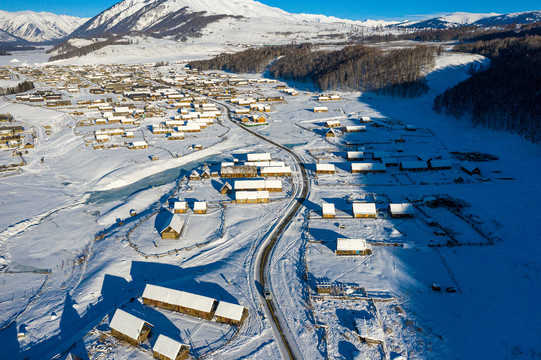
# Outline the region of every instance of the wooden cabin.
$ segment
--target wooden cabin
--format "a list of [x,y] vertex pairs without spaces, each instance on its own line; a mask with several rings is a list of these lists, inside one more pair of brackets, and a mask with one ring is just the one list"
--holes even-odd
[[190,175],[189,178],[189,180],[193,180],[192,181],[196,180],[200,180],[201,178],[199,172],[197,170],[193,170]]
[[207,203],[205,202],[195,202],[193,206],[193,212],[196,214],[206,214],[207,212]]
[[351,163],[351,172],[355,174],[356,173],[382,173],[386,172],[386,165],[381,163]]
[[336,173],[335,166],[332,164],[316,164],[316,174],[334,174]]
[[356,218],[376,218],[377,214],[376,205],[375,203],[355,203],[354,202],[352,212],[353,210],[353,216]]
[[337,238],[337,244],[336,255],[368,255],[372,252],[365,239],[353,239]]
[[358,125],[356,126],[347,126],[346,125],[345,130],[347,133],[360,132],[366,132],[366,126],[362,125]]
[[135,346],[137,346],[146,340],[150,335],[152,325],[143,320],[132,315],[120,309],[117,309],[110,323],[111,333],[114,336]]
[[144,305],[150,305],[169,310],[180,312],[192,316],[204,319],[210,320],[214,315],[217,302],[215,299],[204,296],[154,285],[147,284],[142,296]]
[[163,225],[160,234],[162,239],[178,239],[181,235],[184,225],[184,221],[177,213],[171,214]]
[[389,205],[389,212],[391,216],[391,217],[395,218],[414,217],[415,212],[414,210],[414,206],[410,203],[395,203]]
[[248,316],[248,309],[243,306],[226,302],[224,301],[220,301],[217,306],[215,314],[216,320],[218,322],[229,324],[231,325],[240,326]]
[[267,167],[263,167],[260,171],[261,176],[266,177],[284,177],[291,176],[292,171],[290,167],[288,166],[271,166]]
[[335,205],[334,204],[324,203],[322,206],[322,217],[325,218],[334,218],[336,215],[335,209]]
[[228,195],[232,193],[233,189],[233,187],[229,182],[225,182],[221,189],[220,190],[220,194],[224,195]]
[[480,169],[474,164],[470,162],[465,162],[461,164],[461,170],[462,170],[468,174],[471,175],[475,174],[480,175],[481,173]]
[[337,136],[337,131],[336,133],[335,129],[332,128],[328,130],[325,135],[327,139],[328,138],[335,137]]
[[189,354],[189,346],[176,341],[164,335],[160,334],[157,339],[152,349],[153,353],[153,357],[160,360],[183,360],[188,358]]
[[428,165],[426,161],[416,160],[412,160],[414,161],[402,161],[400,164],[400,170],[407,171],[423,171],[428,170]]
[[384,331],[378,320],[375,318],[363,319],[355,319],[355,326],[359,335],[360,339],[370,345],[375,345],[382,344],[385,338]]
[[174,202],[173,207],[174,213],[186,213],[187,211],[188,206],[186,201],[180,201],[180,200]]
[[237,204],[248,203],[268,203],[270,198],[269,191],[235,191],[235,199]]
[[338,127],[341,125],[340,121],[338,120],[329,120],[325,122],[325,127],[331,128]]
[[432,159],[428,161],[428,165],[431,170],[449,170],[452,168],[452,164],[450,160],[436,160]]
[[222,178],[250,178],[258,176],[257,171],[257,166],[248,165],[232,166],[225,166],[222,164],[220,173]]
[[346,156],[347,160],[352,161],[364,160],[365,156],[364,152],[362,151],[348,151]]
[[326,107],[314,107],[313,110],[314,113],[319,113],[328,112],[328,108]]

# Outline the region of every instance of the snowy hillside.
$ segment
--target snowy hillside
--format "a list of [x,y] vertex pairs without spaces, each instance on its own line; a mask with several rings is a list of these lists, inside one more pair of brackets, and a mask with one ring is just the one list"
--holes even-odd
[[12,12],[0,11],[0,29],[8,34],[25,40],[31,42],[45,42],[60,39],[65,37],[87,20],[72,16],[60,15],[44,12],[39,13],[30,11]]

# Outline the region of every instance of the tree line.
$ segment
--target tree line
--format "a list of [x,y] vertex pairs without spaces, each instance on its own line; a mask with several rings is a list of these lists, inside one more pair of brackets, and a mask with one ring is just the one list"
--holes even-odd
[[435,98],[433,107],[436,112],[443,113],[459,118],[465,116],[471,116],[473,123],[479,126],[506,131],[520,135],[534,142],[541,143],[541,36],[535,36],[513,37],[460,44],[453,48],[458,51],[480,54],[491,59],[491,64],[488,69],[474,74],[468,79],[447,90]]
[[9,95],[21,93],[34,89],[34,83],[30,81],[24,81],[14,86],[16,87],[0,88],[0,95]]
[[131,40],[120,39],[115,37],[111,37],[102,41],[98,41],[81,47],[76,47],[72,45],[67,41],[57,45],[46,52],[49,53],[55,51],[61,52],[61,53],[50,57],[48,61],[62,60],[86,55],[94,51],[96,51],[110,45],[127,45],[131,43]]
[[255,49],[251,49],[235,54],[223,54],[208,60],[191,62],[189,67],[201,70],[222,70],[243,73],[250,73],[261,72],[268,68],[270,75],[275,78],[313,83],[322,90],[333,90],[374,91],[389,95],[408,97],[418,96],[429,90],[422,70],[434,65],[434,55],[442,50],[437,46],[420,46],[395,50],[383,50],[378,48],[361,45],[347,46],[340,50],[330,51],[314,51],[311,44],[294,45],[271,46]]

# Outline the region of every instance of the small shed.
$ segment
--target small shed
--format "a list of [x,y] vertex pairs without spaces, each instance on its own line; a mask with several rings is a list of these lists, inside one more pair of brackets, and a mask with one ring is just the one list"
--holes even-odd
[[325,122],[325,127],[331,128],[335,127],[339,127],[341,124],[339,120],[329,120]]
[[325,203],[322,205],[322,214],[323,218],[334,218],[336,215],[335,208],[335,204]]
[[474,164],[470,162],[465,162],[461,164],[461,169],[468,174],[471,175],[475,174],[480,175],[481,173],[480,169]]
[[345,131],[349,133],[354,132],[366,132],[366,126],[362,125],[356,125],[354,126],[347,126],[345,127]]
[[413,204],[409,203],[395,203],[389,205],[389,210],[391,217],[396,218],[410,217],[414,217],[415,211],[414,213],[414,208]]
[[178,200],[173,203],[173,207],[174,213],[186,213],[187,211],[188,206],[186,201],[182,201]]
[[374,203],[354,203],[353,206],[353,216],[357,218],[375,218],[377,215],[376,204]]
[[189,180],[193,180],[192,181],[196,180],[200,180],[201,178],[201,177],[198,171],[197,170],[193,170],[190,175],[189,178]]
[[230,193],[234,190],[233,189],[232,185],[228,182],[226,181],[220,190],[220,194],[225,195],[232,194]]
[[168,218],[161,229],[160,234],[162,239],[178,239],[181,233],[184,226],[184,221],[178,214],[172,213]]
[[316,164],[316,173],[319,174],[333,174],[336,172],[335,167],[333,164]]
[[332,128],[328,130],[325,135],[327,138],[332,137],[336,137],[337,135],[337,133],[334,128]]
[[337,244],[336,255],[367,255],[371,254],[371,251],[365,239],[353,239],[337,238]]
[[313,112],[316,113],[328,112],[328,108],[326,107],[318,106],[313,108]]
[[161,334],[160,334],[153,348],[153,354],[154,358],[162,360],[183,360],[188,358],[189,354],[189,346],[181,343]]
[[373,345],[382,344],[384,341],[384,332],[382,327],[379,323],[374,317],[369,319],[355,319],[355,325],[360,338],[368,344]]
[[117,309],[110,323],[111,332],[114,336],[135,346],[139,345],[149,337],[152,325],[143,320],[132,315],[120,309]]
[[226,302],[221,300],[218,304],[215,314],[216,318],[216,321],[229,324],[238,326],[242,324],[248,315],[248,310],[243,306]]
[[194,213],[197,214],[206,214],[207,212],[207,203],[205,202],[195,202],[193,208]]

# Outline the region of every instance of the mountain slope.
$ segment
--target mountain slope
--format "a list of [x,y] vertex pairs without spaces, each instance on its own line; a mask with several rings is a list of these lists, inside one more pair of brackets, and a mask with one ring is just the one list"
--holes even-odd
[[477,20],[473,23],[474,25],[485,26],[498,26],[514,24],[524,24],[536,22],[541,21],[541,10],[537,10],[539,11],[534,11],[514,13],[489,17]]
[[465,25],[469,25],[487,18],[495,17],[501,15],[494,13],[474,13],[456,12],[450,14],[437,17],[415,22],[407,22],[401,25],[406,28],[423,29],[446,29]]
[[16,38],[20,38],[30,42],[34,42],[39,43],[44,42],[48,42],[64,38],[84,22],[87,20],[72,16],[60,15],[44,12],[39,13],[30,11],[12,12],[0,11],[0,30]]

